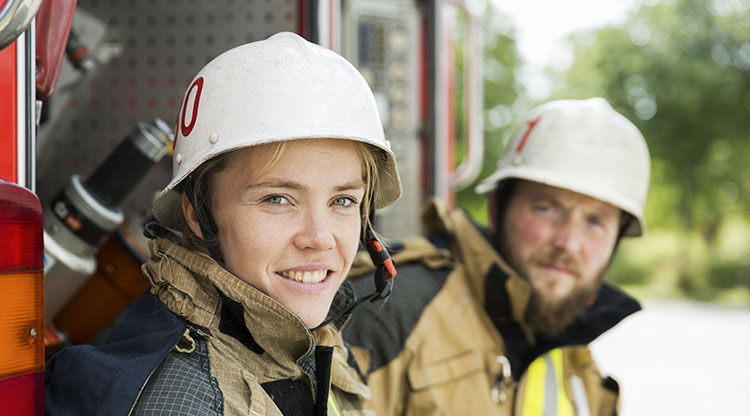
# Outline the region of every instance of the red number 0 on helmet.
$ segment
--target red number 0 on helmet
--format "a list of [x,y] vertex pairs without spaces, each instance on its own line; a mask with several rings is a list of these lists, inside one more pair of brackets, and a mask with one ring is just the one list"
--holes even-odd
[[[198,77],[192,84],[189,89],[187,94],[186,94],[181,113],[180,120],[181,118],[180,124],[181,132],[183,137],[187,137],[192,131],[197,119],[197,113],[203,85],[204,81],[204,77]],[[185,118],[188,105],[194,88],[198,88],[193,99],[192,112],[189,125],[185,125]]]

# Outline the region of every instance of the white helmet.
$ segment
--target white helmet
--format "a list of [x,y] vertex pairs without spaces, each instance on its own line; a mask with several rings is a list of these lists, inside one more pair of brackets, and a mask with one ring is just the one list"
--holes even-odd
[[330,50],[309,42],[295,34],[284,31],[265,40],[247,44],[231,49],[211,61],[198,73],[185,93],[177,123],[173,159],[173,178],[156,199],[153,210],[156,219],[167,226],[176,227],[181,216],[180,196],[174,188],[204,162],[222,153],[261,144],[300,139],[323,138],[346,139],[362,142],[381,150],[375,152],[380,174],[380,197],[378,208],[391,204],[400,196],[401,188],[390,143],[386,140],[372,92],[361,75],[347,60]]
[[614,205],[636,218],[624,232],[624,236],[639,236],[645,233],[646,227],[643,211],[648,189],[650,170],[649,152],[643,136],[634,124],[618,113],[602,98],[592,98],[585,100],[563,100],[550,102],[533,109],[515,133],[498,164],[498,169],[475,188],[478,193],[484,194],[496,189],[499,182],[511,178],[518,178],[542,183],[580,193]]

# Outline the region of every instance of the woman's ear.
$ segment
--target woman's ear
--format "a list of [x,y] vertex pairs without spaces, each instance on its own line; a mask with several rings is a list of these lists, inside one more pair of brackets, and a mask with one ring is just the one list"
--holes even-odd
[[186,194],[182,192],[182,197],[181,202],[183,214],[189,226],[193,233],[201,239],[203,239],[203,237],[199,223],[194,209]]

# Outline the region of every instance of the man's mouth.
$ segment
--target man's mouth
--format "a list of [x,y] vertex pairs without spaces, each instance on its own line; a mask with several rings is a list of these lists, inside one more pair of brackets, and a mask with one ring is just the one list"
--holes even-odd
[[565,265],[550,264],[540,263],[539,265],[543,268],[549,270],[559,273],[570,274],[575,274],[575,273],[569,266]]
[[329,271],[326,269],[321,270],[316,270],[294,271],[281,271],[276,273],[285,278],[299,282],[306,283],[318,283],[324,280],[327,276]]

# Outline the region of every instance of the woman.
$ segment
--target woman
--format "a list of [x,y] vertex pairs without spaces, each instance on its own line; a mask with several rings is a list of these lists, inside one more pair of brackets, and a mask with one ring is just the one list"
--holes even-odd
[[[263,41],[240,46],[217,57],[199,72],[186,92],[178,120],[174,151],[172,181],[154,202],[154,216],[163,226],[150,228],[158,237],[151,244],[152,259],[142,268],[151,283],[151,293],[141,298],[104,347],[74,347],[63,350],[48,363],[46,375],[46,409],[48,414],[200,414],[321,415],[366,414],[360,404],[370,394],[336,326],[357,302],[345,279],[362,236],[371,236],[372,209],[389,206],[401,193],[393,155],[385,138],[371,91],[355,68],[340,56],[290,33],[281,33]],[[379,266],[378,292],[387,291],[387,255],[374,240],[365,241]]]

